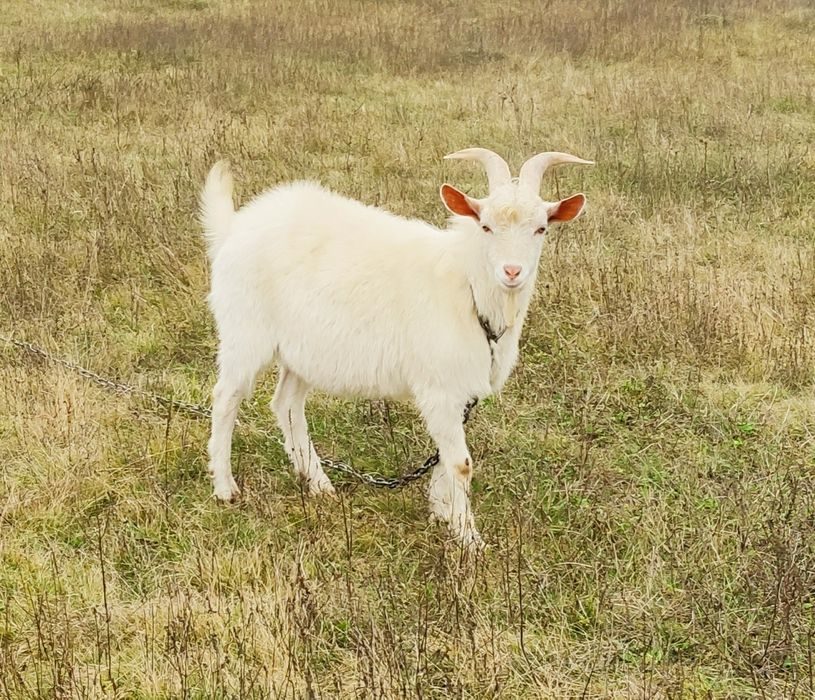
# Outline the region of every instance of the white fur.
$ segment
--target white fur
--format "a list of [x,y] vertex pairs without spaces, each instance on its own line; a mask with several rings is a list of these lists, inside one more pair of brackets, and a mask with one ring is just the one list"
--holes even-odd
[[[305,396],[312,387],[336,395],[414,400],[442,457],[433,474],[429,494],[432,515],[449,523],[452,533],[465,544],[479,543],[468,500],[472,464],[461,421],[465,402],[499,391],[516,363],[520,333],[533,289],[543,236],[534,234],[555,205],[543,202],[535,193],[512,184],[502,185],[485,200],[468,200],[480,208],[480,220],[456,215],[446,231],[347,199],[306,181],[275,187],[235,212],[232,203],[232,179],[226,165],[220,162],[211,171],[201,195],[201,215],[212,265],[210,304],[219,332],[219,376],[214,391],[209,467],[218,499],[229,500],[239,492],[230,467],[231,434],[240,401],[251,393],[258,372],[276,362],[281,376],[271,406],[278,419],[292,463],[313,494],[334,492],[310,440],[304,413]],[[494,360],[475,309],[497,330],[508,328],[495,347]],[[521,287],[509,290],[501,280],[503,264],[521,265]],[[481,230],[487,222],[493,233]]]

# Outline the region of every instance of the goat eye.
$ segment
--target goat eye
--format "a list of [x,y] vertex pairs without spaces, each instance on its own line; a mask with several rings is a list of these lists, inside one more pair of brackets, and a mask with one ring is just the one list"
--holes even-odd
[[486,225],[482,225],[482,230],[486,233],[492,233],[492,231],[490,227]]
[[543,226],[541,227],[539,227],[535,232],[535,234],[541,235],[546,233],[547,232],[547,228]]

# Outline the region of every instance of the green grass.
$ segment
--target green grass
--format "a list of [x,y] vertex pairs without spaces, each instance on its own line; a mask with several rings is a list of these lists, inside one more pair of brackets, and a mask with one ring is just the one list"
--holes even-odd
[[[312,177],[349,196],[441,224],[445,216],[436,191],[444,180],[483,193],[479,169],[442,162],[443,154],[474,144],[494,148],[514,164],[540,150],[566,150],[597,161],[596,168],[564,170],[543,184],[546,194],[588,193],[589,211],[548,242],[516,373],[501,396],[481,404],[467,429],[475,466],[473,507],[489,548],[479,559],[465,557],[427,517],[422,486],[391,493],[367,489],[338,476],[339,500],[309,501],[286,464],[267,405],[275,384],[269,376],[243,410],[232,456],[244,498],[229,508],[212,502],[205,472],[206,423],[110,395],[59,368],[0,347],[0,698],[31,697],[804,698],[813,696],[815,553],[815,177],[815,11],[803,0],[636,3],[449,3],[149,1],[123,2],[8,2],[0,15],[0,332],[30,340],[111,376],[189,401],[207,402],[214,377],[215,332],[206,307],[207,267],[196,219],[196,197],[207,168],[221,156],[234,162],[240,201],[279,181]],[[308,415],[321,452],[393,475],[419,464],[433,448],[412,407],[314,396]]]

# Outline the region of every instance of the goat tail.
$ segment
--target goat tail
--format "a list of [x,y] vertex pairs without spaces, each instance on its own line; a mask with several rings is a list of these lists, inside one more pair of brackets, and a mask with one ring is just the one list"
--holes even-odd
[[223,160],[217,162],[209,172],[200,196],[200,204],[199,217],[204,230],[204,235],[210,260],[214,259],[218,250],[230,233],[232,221],[235,212],[233,200],[233,178],[229,164]]

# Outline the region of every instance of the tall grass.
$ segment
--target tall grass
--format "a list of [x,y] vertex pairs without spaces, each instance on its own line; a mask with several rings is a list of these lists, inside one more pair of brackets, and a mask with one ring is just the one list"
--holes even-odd
[[[279,180],[308,177],[367,202],[442,224],[437,185],[446,180],[483,193],[483,175],[440,157],[468,145],[488,145],[518,164],[536,150],[567,150],[598,161],[597,168],[558,172],[543,185],[550,197],[582,190],[589,196],[588,214],[548,242],[518,370],[502,396],[481,406],[468,429],[475,464],[474,505],[490,549],[477,560],[464,557],[427,518],[422,488],[382,494],[342,480],[338,502],[314,502],[301,494],[281,451],[269,438],[271,381],[264,382],[242,416],[233,455],[244,498],[233,508],[211,502],[205,472],[206,425],[108,395],[57,368],[0,347],[0,697],[529,697],[812,698],[815,567],[815,445],[813,441],[815,325],[815,10],[804,1],[470,3],[292,0],[236,3],[202,0],[8,3],[0,14],[0,331],[31,340],[102,372],[186,400],[207,401],[213,378],[214,333],[206,307],[207,269],[195,217],[197,190],[210,163],[225,156],[235,164],[241,202]],[[309,417],[320,449],[372,470],[395,474],[422,461],[431,444],[410,407],[315,397]]]

